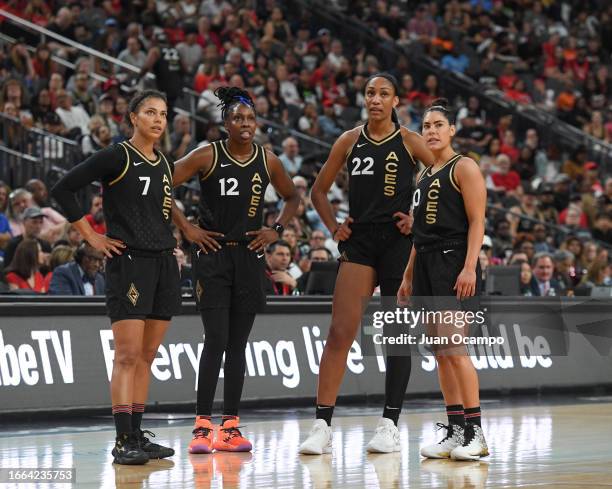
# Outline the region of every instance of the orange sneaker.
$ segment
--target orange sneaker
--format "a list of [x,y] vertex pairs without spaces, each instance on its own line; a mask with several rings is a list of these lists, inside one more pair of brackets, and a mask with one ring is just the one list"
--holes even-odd
[[218,451],[247,452],[252,450],[252,443],[243,437],[239,429],[239,418],[235,417],[234,419],[228,419],[220,426],[217,429],[213,448]]
[[199,416],[197,416],[193,432],[193,438],[190,443],[189,448],[189,453],[194,454],[207,454],[212,453],[213,447],[213,426],[210,420]]

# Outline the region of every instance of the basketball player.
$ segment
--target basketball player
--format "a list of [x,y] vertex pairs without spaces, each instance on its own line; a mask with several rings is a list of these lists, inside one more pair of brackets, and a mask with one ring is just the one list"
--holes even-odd
[[[209,453],[213,450],[222,451],[250,451],[253,445],[240,433],[238,412],[245,374],[245,348],[257,312],[261,311],[265,303],[264,281],[265,277],[265,263],[264,252],[266,246],[280,239],[285,226],[296,212],[300,200],[292,181],[275,155],[253,142],[256,129],[256,114],[253,101],[247,92],[236,87],[221,87],[215,93],[221,102],[223,120],[229,137],[194,150],[175,164],[174,184],[178,186],[197,174],[200,182],[201,192],[199,208],[199,223],[208,237],[201,245],[193,247],[194,293],[205,331],[204,348],[200,359],[195,427],[189,449],[189,453]],[[286,203],[272,228],[262,227],[265,190],[270,182]],[[215,434],[211,420],[213,402],[222,359],[224,354],[224,399],[222,424]]]
[[[397,82],[390,74],[381,73],[371,76],[365,85],[365,103],[368,114],[368,122],[342,134],[333,146],[327,161],[316,179],[311,194],[312,201],[323,221],[339,244],[340,264],[334,293],[331,325],[321,360],[317,397],[316,420],[310,433],[299,449],[301,454],[318,454],[331,452],[331,421],[337,395],[344,373],[348,353],[355,338],[364,308],[364,298],[371,297],[376,286],[380,284],[382,296],[396,296],[411,247],[410,239],[411,219],[409,212],[416,158],[430,164],[434,159],[420,136],[400,126],[394,110],[399,101]],[[411,370],[411,359],[407,350],[403,356],[388,355],[385,386],[385,407],[374,436],[366,448],[371,452],[399,452],[399,434],[397,424]],[[336,220],[326,195],[338,173],[346,164],[349,174],[349,216],[341,225]]]
[[[484,235],[486,188],[481,172],[475,161],[456,153],[451,144],[456,131],[454,116],[448,108],[446,99],[439,99],[424,112],[423,137],[435,158],[434,165],[424,170],[418,179],[413,198],[414,223],[412,228],[414,243],[398,296],[398,302],[405,302],[409,296],[419,297],[448,296],[461,300],[478,294],[480,290],[479,254]],[[437,360],[439,381],[446,405],[448,422],[446,435],[439,443],[421,448],[421,455],[430,458],[451,458],[461,460],[475,460],[489,454],[481,426],[478,376],[465,347],[460,345],[455,353],[447,354],[439,349],[434,351]],[[453,325],[437,325],[438,331],[445,336],[451,336],[442,328],[452,328],[452,333],[466,334],[465,328],[458,329]],[[456,302],[457,310],[462,307]]]
[[[181,304],[178,265],[173,253],[176,243],[171,230],[173,165],[154,146],[166,129],[167,106],[165,95],[152,89],[134,95],[129,105],[128,122],[134,127],[134,136],[129,140],[103,149],[72,169],[54,186],[53,195],[64,210],[69,220],[92,247],[104,253],[108,259],[106,267],[106,304],[111,323],[115,350],[111,383],[112,410],[117,433],[116,442],[112,452],[116,464],[144,465],[150,458],[164,458],[174,454],[174,450],[151,442],[140,428],[150,380],[150,367],[170,322],[171,317],[179,312]],[[95,232],[85,217],[75,193],[93,181],[102,181],[104,200],[104,213],[108,231],[106,236]]]

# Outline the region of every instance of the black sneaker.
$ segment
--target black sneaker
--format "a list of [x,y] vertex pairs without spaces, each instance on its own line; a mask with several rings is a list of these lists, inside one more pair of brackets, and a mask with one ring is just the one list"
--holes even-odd
[[146,434],[152,437],[155,437],[155,434],[150,431],[146,430],[139,430],[136,432],[142,449],[147,454],[150,459],[161,459],[173,456],[175,452],[174,449],[157,444],[150,441],[145,435]]
[[113,463],[124,465],[141,465],[145,464],[149,461],[149,457],[145,451],[140,446],[138,438],[136,433],[126,433],[117,437],[115,446],[112,451],[112,454],[114,458]]

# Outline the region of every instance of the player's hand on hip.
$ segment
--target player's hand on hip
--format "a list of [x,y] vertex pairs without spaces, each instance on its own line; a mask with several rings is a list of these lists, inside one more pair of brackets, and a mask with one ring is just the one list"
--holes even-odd
[[351,236],[352,231],[349,225],[353,223],[353,217],[347,217],[343,223],[337,228],[333,235],[333,239],[338,242],[347,240]]
[[398,306],[410,306],[410,298],[412,295],[412,290],[413,288],[412,283],[412,279],[404,277],[400,286],[397,293],[397,302]]
[[411,214],[407,214],[400,212],[396,212],[392,215],[396,220],[396,225],[402,234],[406,235],[410,234],[411,230],[414,220]]
[[460,300],[469,297],[474,296],[476,291],[476,272],[471,270],[467,270],[464,268],[460,273],[457,279],[453,290],[455,290],[457,295],[455,296]]
[[247,236],[252,236],[253,240],[249,243],[248,248],[253,251],[263,252],[268,245],[277,241],[281,238],[274,229],[263,227],[261,229],[254,231],[245,232]]
[[196,244],[204,253],[208,253],[208,251],[217,251],[222,248],[215,238],[224,237],[223,233],[203,229],[195,225],[191,225],[183,232],[186,239],[191,242]]
[[122,249],[127,247],[122,241],[114,239],[104,235],[95,232],[88,237],[87,241],[91,247],[97,250],[102,252],[106,257],[111,258],[113,257],[113,253],[116,255],[122,255]]

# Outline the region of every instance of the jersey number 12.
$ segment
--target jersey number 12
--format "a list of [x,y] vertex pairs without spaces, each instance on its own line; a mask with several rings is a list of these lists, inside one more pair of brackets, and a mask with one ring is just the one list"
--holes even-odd
[[238,182],[236,178],[221,178],[219,181],[221,188],[221,196],[239,196],[239,191],[237,190],[238,186]]

